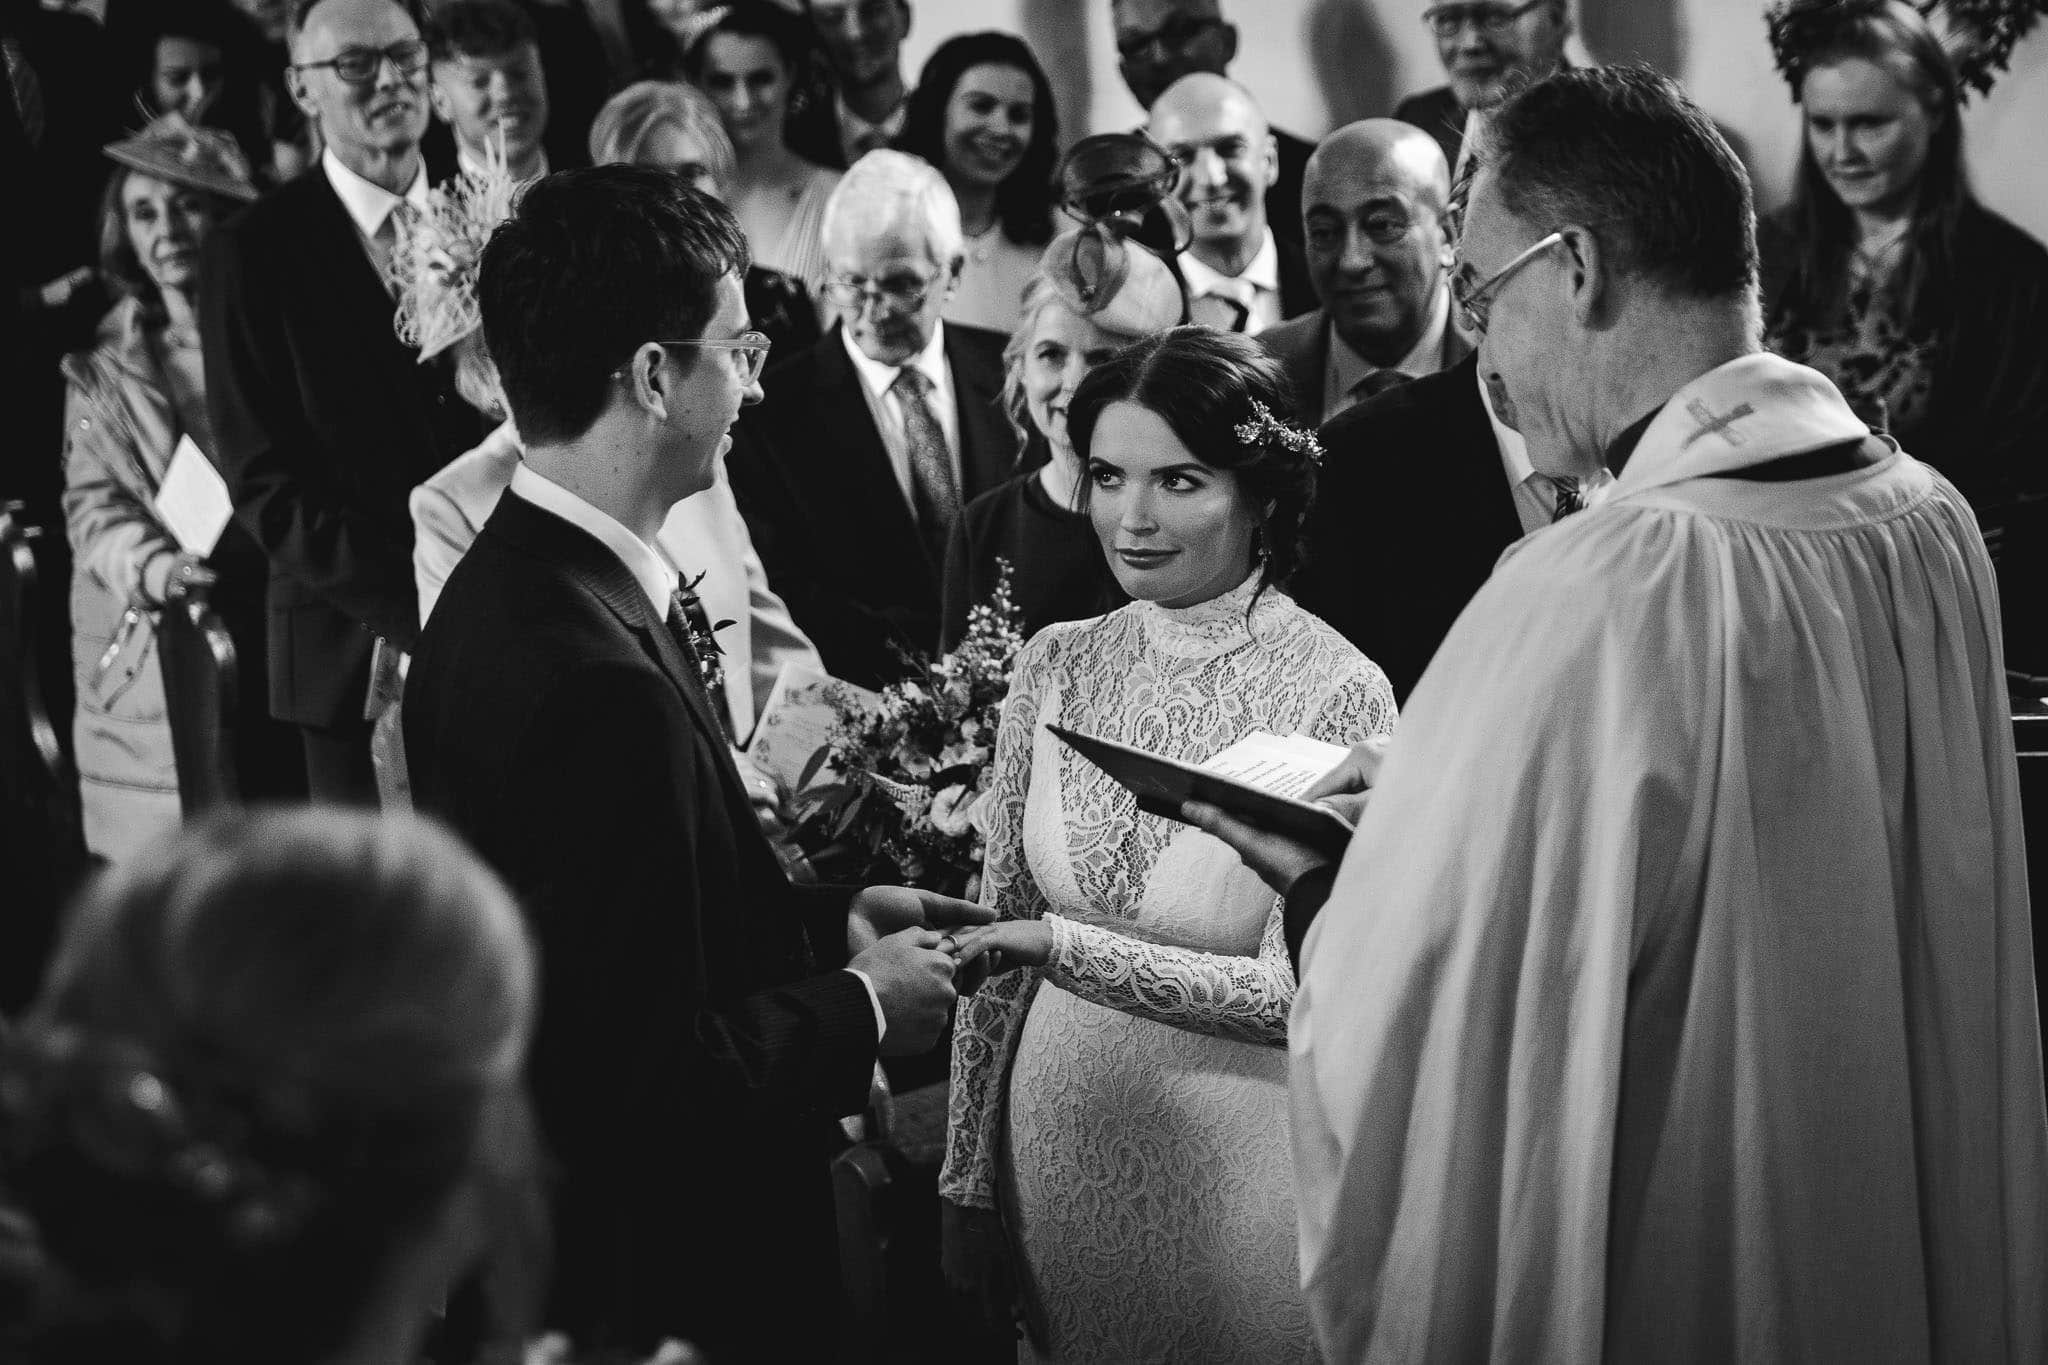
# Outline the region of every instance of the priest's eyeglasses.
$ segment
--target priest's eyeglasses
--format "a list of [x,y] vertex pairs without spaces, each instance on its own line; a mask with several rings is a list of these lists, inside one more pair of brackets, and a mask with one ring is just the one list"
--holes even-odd
[[1469,263],[1461,264],[1449,281],[1451,291],[1466,330],[1482,335],[1486,332],[1491,300],[1512,275],[1543,252],[1565,241],[1563,232],[1555,230],[1518,255],[1490,277],[1476,284],[1471,282],[1472,268]]
[[380,48],[348,47],[331,59],[293,64],[292,70],[331,68],[339,79],[350,85],[367,85],[373,83],[385,62],[389,61],[400,75],[408,78],[419,75],[428,65],[429,50],[426,43],[414,37]]
[[1467,24],[1472,24],[1488,37],[1501,37],[1525,14],[1555,0],[1527,0],[1519,5],[1488,3],[1456,3],[1435,5],[1424,11],[1422,19],[1440,39],[1455,38]]
[[[749,331],[732,338],[700,338],[673,340],[658,340],[656,344],[666,347],[723,350],[733,353],[734,364],[743,384],[752,385],[758,380],[765,366],[772,344],[769,336],[757,331]],[[626,372],[625,367],[612,371],[611,378],[623,378]]]

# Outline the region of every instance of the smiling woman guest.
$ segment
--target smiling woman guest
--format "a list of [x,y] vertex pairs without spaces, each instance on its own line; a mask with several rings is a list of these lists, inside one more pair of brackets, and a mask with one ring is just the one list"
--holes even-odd
[[840,174],[810,162],[788,147],[784,136],[795,79],[807,69],[811,37],[804,20],[769,0],[737,0],[703,33],[686,57],[688,79],[711,98],[735,152],[734,169],[724,197],[747,236],[754,262],[805,282],[823,319],[827,313],[821,298],[826,271],[821,232],[825,207]]
[[[1187,303],[1179,284],[1161,258],[1137,245],[1092,228],[1076,228],[1055,239],[1026,287],[1022,322],[1005,347],[1004,411],[1026,444],[1025,472],[975,498],[965,506],[948,545],[942,601],[942,647],[950,649],[962,638],[972,606],[988,600],[1000,576],[1000,560],[1013,569],[1011,596],[1020,611],[1026,639],[1048,624],[1094,617],[1128,600],[1109,568],[1082,504],[1085,469],[1067,436],[1068,409],[1081,380],[1121,346],[1184,321]],[[1104,263],[1099,272],[1082,266],[1100,247]]]
[[966,257],[958,289],[944,312],[947,319],[1008,333],[1016,329],[1024,290],[1052,233],[1053,171],[1058,145],[1057,119],[1049,81],[1025,42],[1006,33],[986,32],[957,36],[942,44],[928,60],[909,99],[899,149],[922,157],[943,173],[960,207]]
[[2048,461],[2041,457],[2042,431],[2048,428],[2048,349],[2040,325],[2048,304],[2048,249],[1977,201],[1967,181],[1959,113],[1963,87],[1955,64],[1927,20],[1902,0],[1794,0],[1773,13],[1771,34],[1776,56],[1803,108],[1804,137],[1792,204],[1758,224],[1767,341],[1775,351],[1827,373],[1862,416],[1951,479],[1973,505],[2000,572],[2009,661],[2032,672],[2048,672],[2048,644],[2038,629],[2040,591],[2048,572]]
[[987,956],[998,975],[961,1006],[955,1028],[947,1156],[941,1182],[948,1281],[1002,1319],[1019,1285],[1034,1359],[1297,1361],[1314,1358],[1296,1261],[1284,1046],[1294,988],[1279,899],[1219,841],[1186,825],[1139,811],[1129,790],[1068,750],[1046,727],[1056,724],[1197,764],[1257,730],[1348,745],[1391,730],[1395,703],[1381,670],[1276,589],[1298,563],[1318,448],[1287,421],[1293,411],[1283,372],[1253,341],[1201,327],[1179,327],[1129,346],[1093,369],[1074,394],[1066,426],[1087,471],[1083,505],[1120,585],[1136,601],[1102,618],[1047,627],[1020,651],[997,742],[983,893],[998,922],[959,934],[962,964]]

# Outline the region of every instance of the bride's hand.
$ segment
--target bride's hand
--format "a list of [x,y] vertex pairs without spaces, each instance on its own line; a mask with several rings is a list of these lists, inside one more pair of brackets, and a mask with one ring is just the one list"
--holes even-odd
[[986,973],[996,974],[1028,966],[1045,966],[1052,954],[1053,938],[1051,927],[1041,920],[1008,920],[963,930],[953,934],[959,966],[963,969],[986,957]]
[[969,1302],[992,1331],[1014,1327],[1016,1291],[1010,1248],[1000,1215],[994,1210],[964,1206],[942,1199],[941,1242],[942,1271],[949,1289]]

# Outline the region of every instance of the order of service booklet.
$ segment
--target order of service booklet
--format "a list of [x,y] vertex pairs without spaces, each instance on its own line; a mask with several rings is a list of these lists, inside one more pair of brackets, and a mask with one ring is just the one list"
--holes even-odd
[[1292,837],[1327,855],[1342,857],[1354,827],[1333,809],[1299,799],[1300,795],[1345,757],[1347,749],[1300,735],[1283,737],[1255,731],[1197,766],[1106,739],[1048,725],[1052,733],[1134,793],[1141,810],[1179,821],[1181,804],[1191,799],[1209,803],[1256,827]]

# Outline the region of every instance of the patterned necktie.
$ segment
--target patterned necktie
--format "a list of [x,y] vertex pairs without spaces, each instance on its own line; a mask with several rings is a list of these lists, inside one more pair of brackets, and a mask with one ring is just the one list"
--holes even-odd
[[901,406],[913,485],[913,501],[920,532],[936,563],[943,558],[946,541],[961,504],[943,429],[926,399],[932,381],[919,370],[906,365],[900,369],[891,387]]
[[[697,594],[680,580],[670,596],[670,605],[664,624],[681,649],[711,698],[721,730],[731,739],[732,720],[725,684],[722,656],[707,615]],[[706,649],[699,650],[698,640],[706,641]]]
[[407,200],[400,199],[388,212],[371,241],[374,262],[387,289],[396,298],[401,287],[391,274],[393,256],[397,249],[402,228],[416,221],[419,211]]
[[1578,478],[1574,476],[1549,476],[1554,492],[1553,524],[1572,514],[1582,510],[1586,505]]

